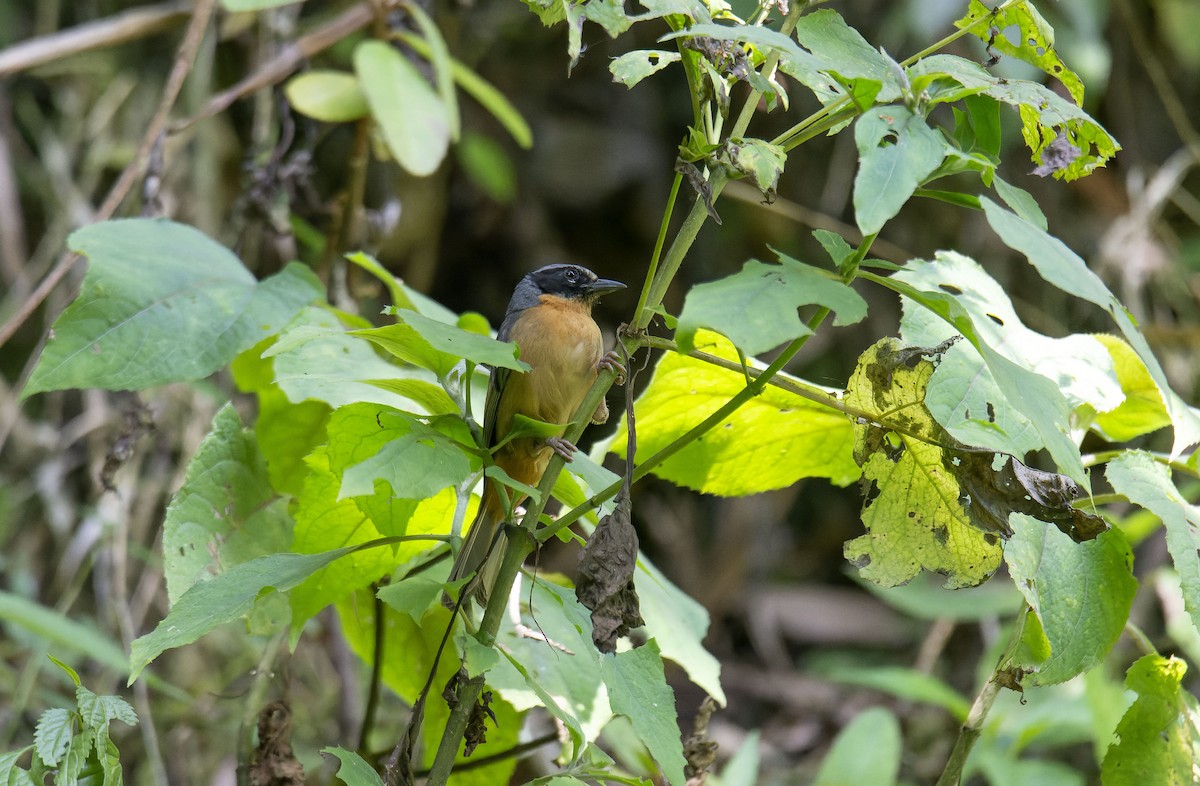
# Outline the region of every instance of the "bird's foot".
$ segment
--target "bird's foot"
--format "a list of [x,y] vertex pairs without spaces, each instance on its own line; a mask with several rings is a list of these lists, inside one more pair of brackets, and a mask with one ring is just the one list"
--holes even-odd
[[562,437],[550,437],[545,440],[546,445],[552,448],[554,452],[568,462],[573,461],[573,454],[579,450],[574,444]]
[[597,363],[598,370],[606,370],[615,372],[617,376],[615,384],[620,385],[624,385],[626,377],[626,370],[616,350],[609,350]]

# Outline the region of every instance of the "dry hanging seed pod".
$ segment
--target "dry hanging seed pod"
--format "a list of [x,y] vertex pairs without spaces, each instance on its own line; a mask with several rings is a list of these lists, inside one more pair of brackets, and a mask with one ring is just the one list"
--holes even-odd
[[587,544],[580,563],[575,594],[581,603],[592,611],[593,640],[600,651],[614,653],[617,638],[644,624],[640,614],[639,601],[633,580],[638,550],[638,536],[631,522],[631,507],[628,485],[618,495],[614,511],[602,518]]
[[636,567],[639,544],[637,533],[631,522],[631,503],[630,488],[636,450],[635,422],[633,408],[633,383],[636,375],[622,341],[618,341],[629,373],[625,388],[628,439],[624,486],[617,496],[615,509],[601,520],[590,538],[581,558],[576,585],[577,600],[592,612],[593,641],[601,652],[615,653],[616,639],[644,623],[633,578]]

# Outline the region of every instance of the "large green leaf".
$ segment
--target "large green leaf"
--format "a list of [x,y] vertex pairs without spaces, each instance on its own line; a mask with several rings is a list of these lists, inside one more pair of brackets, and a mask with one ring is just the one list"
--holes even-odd
[[800,44],[826,65],[822,68],[826,73],[835,74],[845,81],[865,80],[878,83],[880,87],[876,100],[884,104],[895,100],[901,95],[889,58],[868,42],[833,9],[822,9],[805,14],[797,21],[794,34]]
[[[390,485],[392,496],[404,499],[420,500],[431,497],[443,489],[463,482],[479,465],[479,461],[465,453],[461,445],[432,428],[401,413],[367,405],[351,406],[335,412],[330,426],[331,431],[353,419],[355,431],[379,446],[379,450],[364,460],[346,468],[343,474],[339,498],[374,494],[376,481],[382,480]],[[335,437],[339,442],[345,438]]]
[[837,735],[813,782],[813,786],[843,786],[851,784],[871,784],[875,786],[889,786],[896,783],[902,751],[899,723],[894,715],[884,708],[876,707],[862,711]]
[[334,408],[360,402],[370,402],[412,412],[425,412],[422,402],[387,389],[377,382],[392,380],[419,380],[436,384],[436,377],[425,369],[388,363],[374,351],[370,342],[347,333],[336,315],[325,309],[309,308],[299,314],[275,343],[262,353],[262,358],[273,359],[275,380],[290,402],[299,403],[310,399],[325,402]]
[[[720,425],[678,451],[654,470],[655,475],[681,485],[710,494],[737,496],[786,487],[805,477],[827,477],[840,486],[856,480],[860,473],[851,456],[852,426],[844,414],[775,387],[768,387],[759,395],[748,401]],[[636,402],[637,456],[639,463],[671,443],[705,419],[746,386],[746,376],[676,352],[663,354],[649,384]],[[699,350],[736,362],[737,352],[727,340],[709,331],[698,331],[695,341]],[[609,449],[622,455],[626,447],[623,430]],[[783,375],[802,387],[819,388]]]
[[602,658],[601,667],[610,703],[614,712],[629,718],[635,731],[663,772],[670,786],[685,786],[684,759],[682,741],[679,734],[674,692],[666,681],[662,662],[656,640],[652,639],[640,647]]
[[1014,534],[1005,548],[1005,559],[1012,577],[1038,620],[1050,648],[1049,658],[1033,665],[1037,669],[1031,680],[1039,684],[1054,684],[1066,681],[1092,668],[1105,657],[1124,629],[1138,583],[1132,574],[1132,552],[1122,533],[1114,528],[1089,541],[1077,543],[1056,528],[1020,514],[1011,518]]
[[359,44],[354,53],[354,66],[372,114],[379,126],[388,148],[402,168],[417,176],[428,176],[438,169],[448,150],[452,128],[450,112],[440,96],[412,63],[389,43],[374,38]]
[[1029,370],[1003,356],[982,340],[970,315],[955,295],[940,289],[925,291],[894,277],[886,278],[863,272],[863,277],[875,281],[912,300],[940,317],[967,339],[983,358],[999,389],[1012,405],[1033,424],[1042,443],[1060,469],[1085,490],[1090,489],[1090,481],[1083,467],[1078,448],[1071,437],[1071,412],[1067,401],[1053,381]]
[[335,746],[322,749],[323,754],[335,756],[339,761],[339,767],[336,774],[337,778],[347,786],[383,786],[383,781],[375,770],[357,753]]
[[859,167],[855,177],[853,199],[857,225],[864,234],[870,235],[878,232],[888,220],[895,216],[916,190],[943,160],[946,144],[939,132],[929,127],[923,118],[902,105],[876,106],[859,117],[855,124],[855,140],[859,154]]
[[710,621],[707,610],[690,596],[672,583],[642,555],[638,560],[634,581],[640,598],[640,610],[645,623],[645,632],[657,642],[663,657],[679,665],[692,681],[720,704],[725,706],[726,698],[720,680],[720,661],[702,646]]
[[265,460],[272,487],[284,494],[299,496],[306,471],[303,460],[315,446],[325,441],[330,407],[322,401],[308,400],[292,403],[275,380],[273,358],[261,358],[262,353],[275,341],[273,336],[239,355],[230,366],[235,381],[240,391],[256,393],[258,401],[258,412],[254,427],[258,450]]
[[1175,428],[1174,453],[1178,453],[1190,445],[1200,442],[1200,414],[1184,402],[1170,387],[1166,376],[1131,315],[1094,272],[1088,269],[1084,261],[1064,244],[1041,229],[984,197],[980,200],[990,225],[1005,244],[1023,254],[1044,280],[1068,293],[1093,303],[1106,310],[1117,324],[1125,338],[1141,358],[1163,397]]
[[[590,612],[577,601],[573,590],[541,580],[522,579],[520,598],[532,600],[532,607],[522,604],[521,629],[511,620],[504,621],[496,639],[503,657],[488,673],[487,682],[520,711],[542,705],[571,731],[574,745],[568,758],[575,759],[582,751],[584,742],[594,740],[612,716],[601,669],[602,657],[592,642]],[[526,635],[528,630],[536,630],[554,644]],[[559,648],[572,653],[566,656]]]
[[[1100,412],[1115,409],[1124,398],[1108,351],[1094,336],[1078,334],[1051,339],[1024,326],[1003,289],[974,260],[954,252],[939,252],[933,261],[914,260],[892,277],[925,291],[950,293],[968,313],[979,340],[1026,369],[1053,381],[1073,411],[1085,404]],[[1028,442],[1028,419],[1015,409],[999,389],[982,356],[970,346],[955,347],[931,380],[928,404],[941,423],[957,437],[968,444],[990,447],[1019,455],[1040,445]],[[910,329],[904,333],[907,339],[926,345],[935,345],[954,333],[948,325],[936,329],[908,302],[904,310]],[[912,322],[923,323],[921,330],[911,331]]]
[[264,556],[238,565],[208,581],[195,584],[184,594],[152,632],[138,638],[132,643],[130,658],[130,683],[134,681],[145,667],[165,650],[190,644],[219,625],[235,620],[250,611],[256,599],[264,589],[272,588],[282,593],[290,590],[314,572],[349,553],[351,549],[336,549],[318,554],[283,553]]
[[1200,509],[1189,503],[1173,482],[1168,468],[1157,462],[1149,454],[1137,451],[1125,451],[1106,466],[1105,475],[1116,491],[1160,518],[1166,530],[1167,546],[1179,575],[1185,606],[1195,626],[1200,630]]
[[407,309],[398,309],[394,311],[398,324],[383,327],[354,331],[353,335],[362,336],[405,361],[433,371],[439,376],[444,376],[464,358],[476,363],[528,372],[529,366],[518,359],[518,349],[515,343],[498,341]]
[[282,328],[304,305],[322,297],[321,285],[308,269],[298,263],[259,283],[232,253],[192,227],[164,220],[122,219],[91,225],[74,232],[67,241],[70,247],[90,259],[81,292],[58,319],[22,396],[42,391],[81,387],[129,390],[203,378],[228,363],[235,355]]
[[273,493],[253,432],[243,429],[237,411],[228,403],[215,416],[212,428],[189,463],[183,485],[171,500],[163,526],[163,568],[170,602],[174,604],[194,584],[256,557],[288,550],[292,539],[292,522],[287,510],[287,501]]
[[694,286],[688,293],[679,318],[675,337],[680,350],[686,352],[695,348],[696,330],[706,327],[723,334],[747,355],[758,355],[783,343],[813,333],[798,316],[798,307],[810,304],[824,305],[836,312],[835,325],[854,324],[866,316],[867,304],[854,290],[829,273],[780,253],[779,264],[770,264],[755,260],[748,261],[738,273],[719,280]]
[[[957,341],[944,353],[927,386],[925,403],[931,414],[950,434],[963,443],[992,449],[1020,457],[1042,447],[1042,442],[1031,421],[1011,403],[1001,390],[980,354],[969,341]],[[955,329],[934,313],[906,298],[902,298],[901,337],[909,346],[937,346],[959,334]]]
[[1183,660],[1151,654],[1144,656],[1132,665],[1126,674],[1126,686],[1137,693],[1137,698],[1115,730],[1118,740],[1108,750],[1101,767],[1101,782],[1106,786],[1187,786],[1195,783],[1195,774],[1200,766],[1200,709],[1195,698],[1181,684],[1188,667]]

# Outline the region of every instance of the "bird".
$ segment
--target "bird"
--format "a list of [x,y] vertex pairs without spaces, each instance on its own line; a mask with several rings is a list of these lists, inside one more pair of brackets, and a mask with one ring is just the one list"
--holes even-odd
[[[517,284],[496,338],[517,343],[520,358],[531,367],[525,374],[498,367],[491,369],[482,427],[483,444],[494,451],[493,462],[512,478],[530,486],[537,486],[555,452],[569,462],[578,448],[563,437],[518,437],[505,442],[516,414],[554,424],[567,424],[602,369],[616,371],[620,382],[625,372],[615,351],[605,351],[602,334],[591,312],[600,297],[626,288],[620,281],[601,278],[587,268],[573,264],[550,264],[525,275]],[[526,497],[488,478],[479,508],[451,571],[450,581],[475,576],[463,589],[463,598],[475,597],[485,605],[505,553],[506,539],[500,528],[506,517],[506,507],[499,494],[516,494],[507,508],[514,509]],[[608,406],[602,399],[589,420],[596,425],[608,421]]]

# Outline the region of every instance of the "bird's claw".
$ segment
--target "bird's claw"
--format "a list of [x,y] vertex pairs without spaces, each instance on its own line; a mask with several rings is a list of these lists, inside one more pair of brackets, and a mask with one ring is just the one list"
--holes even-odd
[[618,354],[615,350],[609,350],[597,363],[597,368],[601,370],[615,371],[616,375],[615,385],[624,385],[626,377],[626,370]]
[[579,450],[574,444],[562,437],[550,437],[545,440],[546,445],[550,447],[553,451],[567,462],[573,461],[573,454]]

